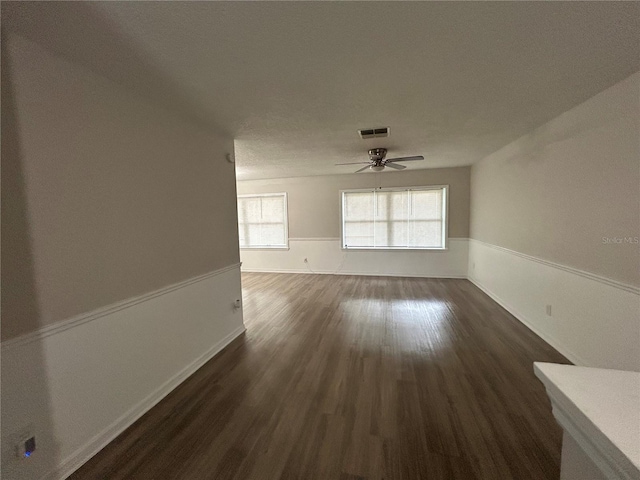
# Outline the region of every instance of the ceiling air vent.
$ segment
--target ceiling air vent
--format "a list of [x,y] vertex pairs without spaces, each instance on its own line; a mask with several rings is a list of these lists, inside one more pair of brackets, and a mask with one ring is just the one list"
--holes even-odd
[[382,127],[380,128],[376,128],[364,129],[358,130],[359,134],[362,139],[376,138],[381,137],[387,137],[389,133],[389,127]]

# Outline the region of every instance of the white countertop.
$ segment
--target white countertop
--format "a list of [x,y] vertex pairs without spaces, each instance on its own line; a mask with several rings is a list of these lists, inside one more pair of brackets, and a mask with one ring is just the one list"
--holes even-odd
[[563,428],[572,435],[577,442],[602,470],[608,478],[635,479],[640,478],[640,373],[623,371],[536,362],[534,366],[535,375],[544,383],[552,403],[554,415]]

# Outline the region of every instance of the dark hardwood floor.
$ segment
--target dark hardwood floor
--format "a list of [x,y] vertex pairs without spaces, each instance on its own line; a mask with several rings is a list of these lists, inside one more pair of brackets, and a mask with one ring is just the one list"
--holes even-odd
[[70,477],[76,479],[465,479],[559,479],[561,431],[554,420],[543,386],[533,375],[532,361],[570,363],[467,280],[272,274],[242,274],[246,332]]

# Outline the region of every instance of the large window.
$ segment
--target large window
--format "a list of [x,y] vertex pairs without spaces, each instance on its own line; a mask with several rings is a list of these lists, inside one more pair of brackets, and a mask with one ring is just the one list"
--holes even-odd
[[421,187],[342,191],[342,246],[347,249],[446,249],[447,221],[447,186]]
[[288,248],[287,217],[287,198],[286,193],[276,193],[274,194],[266,194],[244,195],[238,196],[238,208],[239,242],[241,248]]

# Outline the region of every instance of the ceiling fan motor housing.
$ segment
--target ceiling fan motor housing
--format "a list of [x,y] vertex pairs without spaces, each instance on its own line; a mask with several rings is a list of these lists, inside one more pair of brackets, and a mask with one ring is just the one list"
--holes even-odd
[[375,149],[369,149],[368,154],[372,162],[375,162],[376,165],[380,165],[385,157],[387,152],[387,148],[373,148]]

